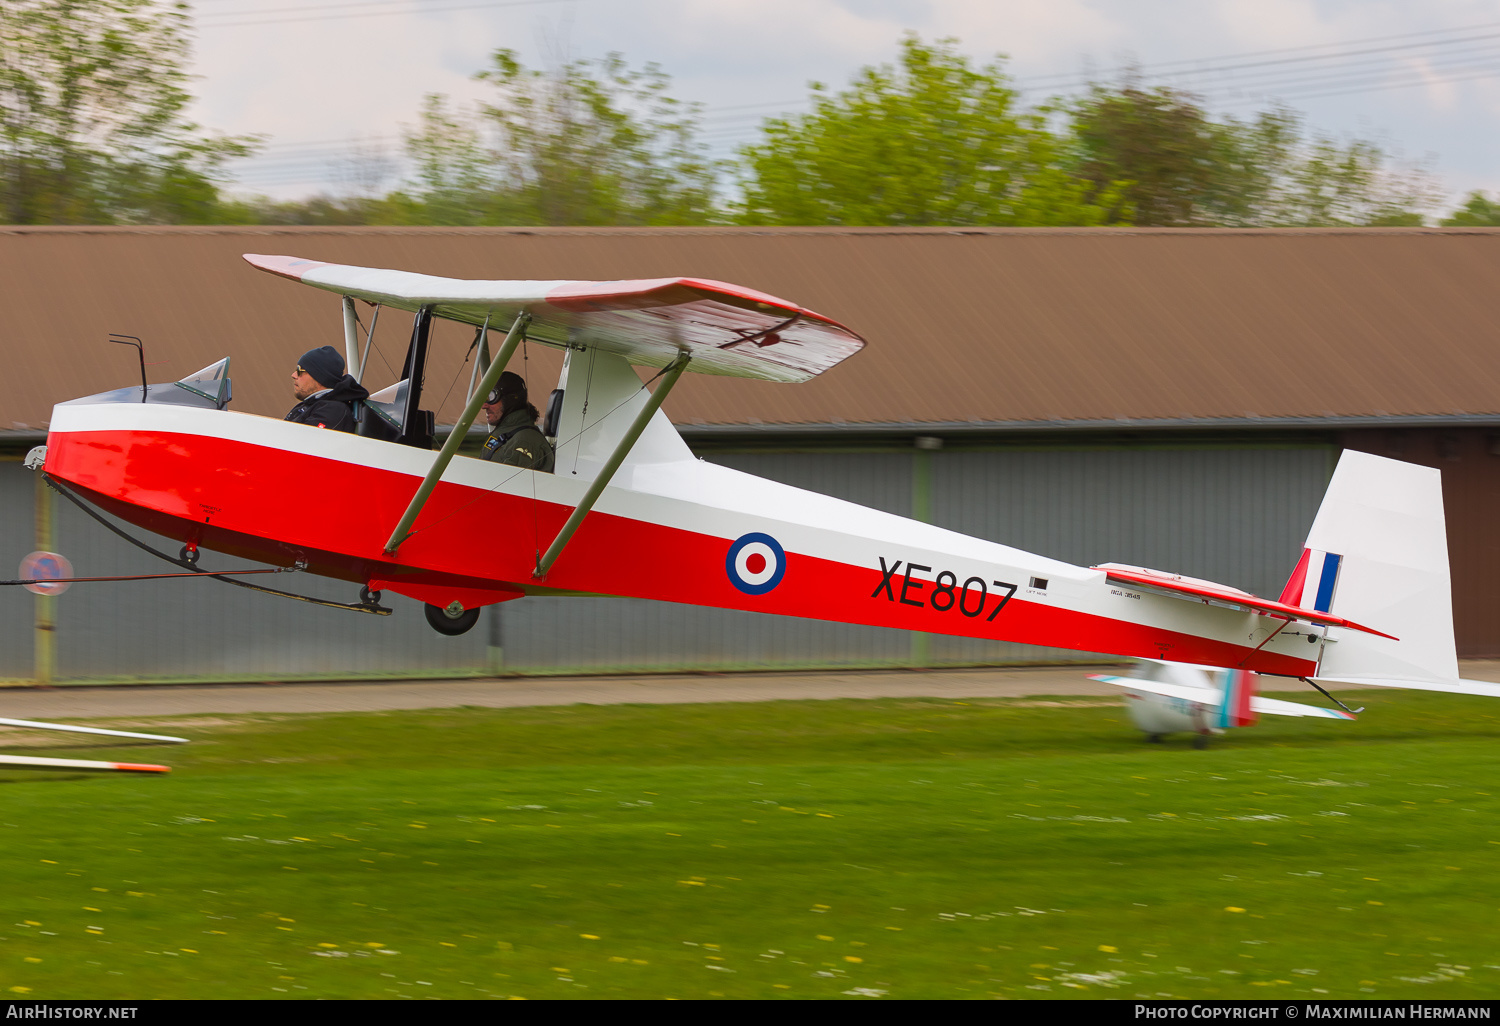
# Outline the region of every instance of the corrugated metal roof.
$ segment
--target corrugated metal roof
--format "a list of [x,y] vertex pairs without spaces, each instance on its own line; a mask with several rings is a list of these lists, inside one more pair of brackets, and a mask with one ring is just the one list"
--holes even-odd
[[[689,376],[666,404],[674,420],[684,424],[1018,425],[1053,424],[1353,422],[1388,416],[1482,421],[1500,415],[1500,346],[1495,345],[1494,294],[1500,279],[1500,229],[831,229],[827,228],[557,229],[174,227],[170,228],[0,228],[0,281],[5,299],[6,373],[0,377],[0,429],[40,426],[56,401],[127,384],[139,377],[133,352],[104,341],[110,330],[144,337],[151,380],[172,380],[225,355],[232,356],[236,409],[280,417],[292,404],[289,375],[299,354],[321,343],[341,347],[340,310],[335,297],[254,271],[239,255],[252,250],[465,278],[635,278],[684,275],[714,278],[769,292],[844,322],[870,340],[866,351],[820,378],[798,386]],[[439,325],[427,394],[448,397],[438,420],[454,420],[467,376],[461,356],[473,332],[456,325]],[[410,318],[390,310],[380,323],[370,384],[388,384],[404,352]],[[544,396],[555,380],[560,354],[532,346],[528,365],[533,393]]]

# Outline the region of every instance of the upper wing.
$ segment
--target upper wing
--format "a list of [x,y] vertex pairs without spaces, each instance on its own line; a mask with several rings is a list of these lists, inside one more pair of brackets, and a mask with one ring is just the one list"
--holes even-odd
[[1108,580],[1140,588],[1154,589],[1178,597],[1186,597],[1247,608],[1285,619],[1294,619],[1321,625],[1345,627],[1396,640],[1394,636],[1315,609],[1308,609],[1258,597],[1230,586],[1155,570],[1118,564],[1101,564],[1092,568],[1105,571]]
[[[1090,675],[1090,679],[1106,682],[1134,690],[1193,701],[1204,705],[1217,707],[1222,702],[1222,692],[1214,689],[1201,688],[1109,675]],[[1317,717],[1349,720],[1356,719],[1354,715],[1338,710],[1316,707],[1258,696],[1251,696],[1251,708],[1255,713],[1302,717]]]
[[430,306],[436,316],[505,330],[522,310],[533,315],[527,338],[555,346],[581,345],[619,354],[636,364],[663,367],[684,351],[692,355],[690,371],[789,382],[805,381],[861,350],[865,340],[834,320],[776,297],[717,281],[689,278],[665,278],[628,281],[491,281],[444,278],[402,271],[325,263],[286,256],[244,255],[257,268],[340,294],[406,310]]

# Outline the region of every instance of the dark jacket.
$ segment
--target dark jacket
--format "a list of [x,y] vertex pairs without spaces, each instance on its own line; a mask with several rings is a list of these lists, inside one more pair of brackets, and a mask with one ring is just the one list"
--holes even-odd
[[333,388],[324,394],[306,399],[297,404],[286,416],[287,421],[306,424],[331,430],[353,432],[357,429],[352,403],[368,398],[369,393],[347,373]]
[[537,410],[529,405],[511,411],[495,425],[483,446],[482,457],[494,462],[552,473],[554,468],[554,451],[535,424]]

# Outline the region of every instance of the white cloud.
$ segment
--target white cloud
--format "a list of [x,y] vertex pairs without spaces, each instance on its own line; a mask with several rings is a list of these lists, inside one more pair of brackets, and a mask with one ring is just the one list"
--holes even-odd
[[[516,49],[535,67],[557,50],[588,58],[619,50],[634,67],[653,60],[674,78],[674,94],[716,108],[802,102],[810,79],[841,87],[861,65],[893,60],[902,31],[915,30],[925,38],[959,37],[963,50],[980,59],[1007,52],[1016,76],[1075,75],[1087,65],[1106,74],[1126,61],[1155,64],[1500,21],[1493,0],[1452,0],[1422,5],[1373,0],[580,0],[547,5],[199,28],[197,120],[213,128],[234,133],[267,133],[277,145],[260,162],[268,182],[280,175],[283,195],[305,194],[314,183],[290,180],[320,173],[320,158],[292,145],[362,136],[396,138],[429,91],[475,99],[485,90],[470,79],[497,46]],[[1438,61],[1427,64],[1425,86],[1291,102],[1316,126],[1336,134],[1373,131],[1411,152],[1438,153],[1437,169],[1457,187],[1500,187],[1500,141],[1473,126],[1487,124],[1500,104],[1498,80],[1454,81]],[[212,16],[290,5],[270,0],[199,1],[199,10]],[[736,119],[720,113],[713,138],[726,145],[752,130],[760,110]],[[1290,65],[1236,109],[1243,113],[1298,78]],[[1192,88],[1220,81],[1200,76],[1176,81]],[[311,0],[309,13],[336,0]]]

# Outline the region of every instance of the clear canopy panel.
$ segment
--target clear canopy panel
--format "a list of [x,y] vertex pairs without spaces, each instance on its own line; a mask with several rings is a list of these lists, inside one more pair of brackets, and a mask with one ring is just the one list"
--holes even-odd
[[228,372],[231,359],[226,357],[184,378],[174,382],[130,386],[68,401],[58,405],[75,405],[121,403],[143,403],[186,406],[222,410],[226,409],[232,397],[232,387]]

